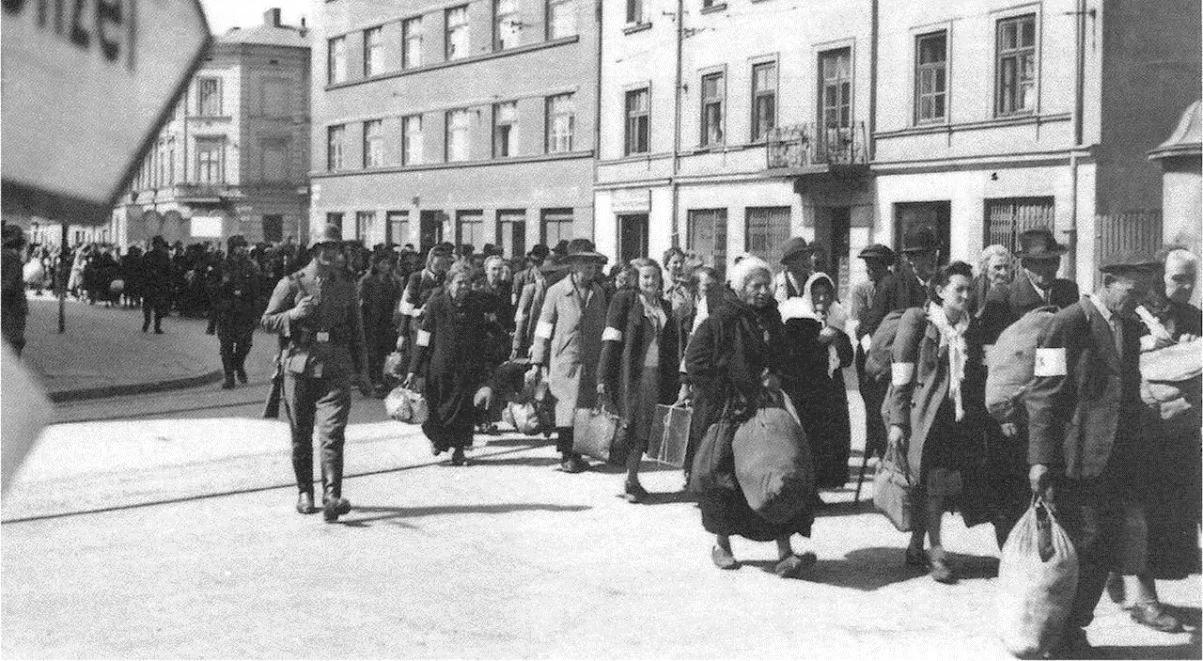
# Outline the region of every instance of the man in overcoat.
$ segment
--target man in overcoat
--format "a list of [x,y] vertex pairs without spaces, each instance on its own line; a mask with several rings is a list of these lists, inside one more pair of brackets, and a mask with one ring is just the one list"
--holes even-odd
[[155,235],[152,239],[152,248],[142,256],[142,282],[144,287],[142,332],[148,332],[153,318],[154,330],[155,334],[162,334],[161,324],[163,319],[170,311],[175,276],[172,259],[167,250],[168,246],[162,236]]
[[1061,263],[1062,256],[1068,252],[1068,247],[1057,243],[1052,231],[1046,228],[1038,228],[1023,232],[1019,237],[1020,249],[1016,256],[1020,258],[1021,268],[1010,287],[1009,303],[1012,322],[1033,309],[1050,305],[1065,309],[1079,300],[1079,289],[1073,281],[1056,277]]
[[258,267],[248,256],[247,242],[242,235],[232,235],[227,241],[227,256],[214,271],[213,304],[216,330],[220,345],[220,352],[225,379],[221,388],[230,390],[235,384],[235,377],[243,384],[247,383],[245,361],[251,349],[254,331],[258,321],[258,305],[260,286],[260,275]]
[[925,306],[929,299],[928,283],[938,268],[940,256],[938,240],[933,230],[924,224],[909,229],[904,236],[901,250],[903,261],[893,271],[882,276],[875,289],[871,305],[861,318],[859,331],[871,338],[886,316],[893,311]]
[[1089,652],[1084,629],[1091,621],[1119,546],[1123,522],[1123,504],[1145,479],[1140,442],[1143,405],[1140,396],[1140,323],[1133,312],[1147,292],[1156,264],[1152,256],[1128,252],[1104,262],[1102,286],[1093,294],[1059,311],[1038,341],[1033,382],[1025,401],[1029,417],[1029,483],[1034,492],[1052,500],[1077,552],[1080,567],[1079,582],[1059,651],[1070,656]]
[[322,451],[323,512],[326,522],[333,522],[352,508],[342,496],[343,453],[345,429],[350,414],[352,382],[358,386],[364,396],[370,395],[372,388],[367,372],[367,359],[362,320],[354,280],[348,277],[340,265],[341,229],[328,224],[321,239],[312,245],[312,259],[306,267],[283,279],[277,284],[261,321],[263,328],[287,338],[280,356],[280,366],[284,374],[282,402],[290,423],[293,466],[299,492],[297,510],[304,515],[316,512],[313,497],[313,434],[316,426]]
[[881,282],[891,273],[890,269],[896,258],[894,251],[881,244],[872,244],[860,252],[858,257],[864,260],[868,279],[854,286],[850,295],[849,334],[855,344],[855,363],[860,393],[864,402],[865,410],[870,413],[866,417],[866,455],[885,451],[886,431],[882,417],[876,414],[881,408],[888,386],[888,382],[875,380],[865,372],[865,365],[869,335],[862,330],[875,293]]
[[570,266],[571,273],[547,289],[534,338],[529,379],[535,382],[547,378],[551,395],[555,398],[555,423],[557,430],[557,449],[561,455],[561,470],[574,474],[588,469],[588,463],[573,450],[573,421],[576,409],[592,407],[596,400],[596,381],[608,306],[604,290],[596,281],[596,275],[608,258],[595,251],[591,241],[574,241],[574,249],[565,259]]

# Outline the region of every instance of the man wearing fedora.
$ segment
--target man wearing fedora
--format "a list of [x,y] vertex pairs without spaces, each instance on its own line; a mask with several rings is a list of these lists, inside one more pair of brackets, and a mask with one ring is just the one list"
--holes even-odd
[[902,259],[895,271],[884,275],[876,288],[871,306],[862,317],[859,331],[864,335],[872,336],[886,316],[893,311],[925,306],[929,299],[928,283],[937,270],[940,258],[939,243],[934,231],[928,225],[917,225],[909,228],[904,235],[901,249]]
[[1104,262],[1100,268],[1104,280],[1097,291],[1057,312],[1037,343],[1034,377],[1025,401],[1029,417],[1029,479],[1031,490],[1053,504],[1077,551],[1080,570],[1077,589],[1057,655],[1075,659],[1091,651],[1083,629],[1090,623],[1113,563],[1125,564],[1119,553],[1123,522],[1123,503],[1149,479],[1140,441],[1144,407],[1140,394],[1140,337],[1143,329],[1134,311],[1147,292],[1157,263],[1150,254],[1124,253]]
[[247,240],[241,235],[233,235],[227,239],[227,255],[213,272],[213,311],[224,375],[223,390],[235,387],[235,377],[243,384],[247,383],[245,361],[251,349],[254,330],[258,319],[257,308],[260,290],[260,275],[258,267],[248,256]]
[[1062,257],[1069,249],[1065,246],[1057,243],[1051,230],[1043,227],[1022,232],[1019,237],[1020,251],[1016,254],[1020,259],[1021,271],[1012,283],[1008,300],[1012,322],[1035,308],[1052,305],[1063,309],[1077,302],[1079,298],[1079,289],[1073,281],[1056,277],[1060,267]]
[[342,241],[340,228],[332,224],[326,226],[321,238],[311,246],[311,260],[307,266],[278,282],[261,320],[263,328],[287,338],[279,359],[284,376],[282,401],[290,423],[293,466],[299,492],[297,510],[304,515],[316,512],[313,497],[313,433],[316,426],[322,451],[323,517],[329,523],[350,511],[351,505],[342,495],[343,451],[345,430],[351,406],[351,386],[353,381],[365,397],[371,393],[363,325],[354,281],[346,275],[340,265]]
[[547,377],[550,393],[555,399],[555,423],[557,430],[557,449],[561,455],[561,470],[570,473],[582,472],[588,468],[587,462],[573,450],[573,423],[576,409],[592,407],[596,400],[597,366],[599,361],[609,302],[603,289],[596,279],[607,258],[596,251],[591,241],[580,239],[573,241],[565,260],[571,270],[569,274],[547,288],[535,332],[531,354],[532,366],[527,376],[528,381],[535,384]]
[[803,237],[792,237],[784,245],[780,262],[785,268],[774,277],[774,296],[778,303],[782,303],[790,298],[802,296],[805,284],[814,271],[814,257],[816,246],[808,243]]

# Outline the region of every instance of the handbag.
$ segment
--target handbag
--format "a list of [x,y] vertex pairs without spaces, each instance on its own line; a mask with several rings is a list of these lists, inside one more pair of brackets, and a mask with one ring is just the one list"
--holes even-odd
[[647,456],[654,461],[677,468],[683,468],[689,439],[692,420],[692,409],[687,406],[665,405],[657,405],[648,440]]
[[625,443],[622,437],[622,426],[619,416],[599,406],[592,408],[579,408],[574,412],[573,437],[573,452],[592,457],[614,464],[621,465],[625,463],[627,452]]
[[873,500],[875,507],[885,515],[899,532],[910,532],[914,526],[914,508],[913,489],[905,454],[896,442],[887,445],[886,452],[878,467],[873,481],[874,491]]

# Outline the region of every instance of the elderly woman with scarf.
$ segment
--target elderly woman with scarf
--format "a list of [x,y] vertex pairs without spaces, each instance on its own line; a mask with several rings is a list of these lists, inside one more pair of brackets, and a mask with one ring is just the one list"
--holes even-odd
[[[685,369],[693,390],[694,404],[690,444],[698,449],[689,487],[698,495],[704,529],[716,536],[711,558],[719,569],[739,568],[730,544],[731,534],[762,542],[776,541],[779,559],[773,571],[783,578],[795,578],[815,563],[815,553],[793,554],[790,536],[795,533],[809,538],[814,515],[810,507],[802,506],[792,520],[774,524],[752,511],[739,485],[730,448],[731,438],[706,434],[711,426],[725,419],[739,422],[753,415],[767,393],[780,389],[780,357],[777,347],[782,346],[783,327],[773,296],[772,275],[767,262],[747,255],[731,269],[730,289],[717,293],[711,298],[710,315],[692,335],[685,358]],[[710,453],[702,443],[716,441],[726,446],[725,451]],[[722,456],[714,465],[703,466],[702,456]]]
[[[787,298],[779,307],[784,325],[784,389],[792,399],[812,449],[815,465],[816,487],[822,489],[841,488],[848,480],[851,431],[847,398],[842,369],[851,365],[854,356],[851,341],[844,331],[846,316],[835,298],[835,285],[829,276],[820,272],[811,275],[805,282],[802,296]],[[816,505],[823,504],[816,493]]]
[[[957,579],[945,556],[940,535],[943,512],[972,507],[964,481],[975,474],[970,470],[984,461],[985,375],[980,329],[967,307],[972,289],[972,268],[964,262],[954,262],[940,270],[932,280],[933,300],[924,308],[910,308],[903,313],[893,345],[892,381],[884,409],[889,426],[888,443],[903,450],[915,485],[916,522],[905,560],[909,566],[929,566],[933,580],[953,584]],[[924,555],[924,533],[930,538],[931,549]]]
[[653,259],[641,258],[631,262],[637,274],[635,287],[619,290],[609,306],[599,364],[598,399],[611,399],[622,421],[622,430],[628,452],[624,498],[631,503],[642,503],[649,496],[638,480],[638,472],[648,441],[657,404],[670,404],[677,399],[679,357],[678,326],[673,322],[671,306],[662,296],[662,277],[660,267]]

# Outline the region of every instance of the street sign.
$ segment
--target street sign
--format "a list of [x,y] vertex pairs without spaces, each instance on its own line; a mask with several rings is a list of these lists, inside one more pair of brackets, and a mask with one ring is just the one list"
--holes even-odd
[[109,222],[111,209],[151,147],[160,128],[169,117],[208,48],[212,36],[198,0],[3,0],[3,20],[0,26],[0,115],[3,127],[3,159],[0,165],[0,195],[6,212],[37,215],[77,224],[103,224]]

